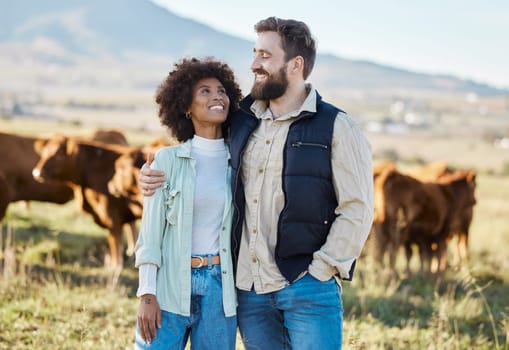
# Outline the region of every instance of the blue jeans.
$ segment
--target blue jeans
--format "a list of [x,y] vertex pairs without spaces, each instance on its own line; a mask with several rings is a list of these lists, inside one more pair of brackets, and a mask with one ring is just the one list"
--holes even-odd
[[336,350],[341,349],[342,335],[343,308],[339,287],[333,277],[328,282],[321,282],[308,273],[305,276],[281,290],[266,294],[257,294],[253,291],[238,291],[238,305],[237,314],[240,331],[246,350],[288,349],[299,350],[303,349]]
[[184,349],[189,338],[191,342],[191,349],[195,350],[206,349],[217,349],[234,350],[236,339],[236,316],[224,317],[222,298],[221,273],[220,265],[192,269],[192,275],[191,316],[184,316],[162,310],[162,327],[156,330],[156,337],[149,345],[142,340],[138,324],[136,328],[136,334],[135,349],[167,350]]

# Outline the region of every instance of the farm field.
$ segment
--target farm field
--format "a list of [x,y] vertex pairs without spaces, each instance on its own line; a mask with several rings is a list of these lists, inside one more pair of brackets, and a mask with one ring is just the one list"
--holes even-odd
[[[0,261],[0,349],[132,349],[138,300],[136,299],[137,275],[132,258],[127,258],[124,269],[118,278],[109,275],[103,266],[107,245],[107,232],[94,224],[91,218],[80,213],[73,202],[61,205],[31,202],[28,206],[24,203],[13,203],[1,225]],[[344,349],[509,349],[509,225],[509,207],[506,203],[509,196],[509,177],[481,171],[477,177],[476,204],[470,235],[469,246],[470,259],[469,266],[459,269],[449,268],[443,278],[428,277],[415,273],[407,279],[393,280],[389,271],[377,272],[369,252],[359,260],[353,282],[343,284],[344,316]],[[25,124],[1,121],[0,128],[26,134],[62,132],[69,132],[71,125]],[[127,130],[128,139],[134,144],[141,144],[154,135],[140,130]],[[496,169],[496,159],[481,167]],[[397,147],[384,138],[384,147]],[[398,263],[398,271],[403,272],[403,258]],[[373,144],[375,153],[379,148],[376,140]],[[438,152],[427,160],[437,160]],[[417,258],[411,264],[417,271]],[[239,338],[237,349],[244,349]]]

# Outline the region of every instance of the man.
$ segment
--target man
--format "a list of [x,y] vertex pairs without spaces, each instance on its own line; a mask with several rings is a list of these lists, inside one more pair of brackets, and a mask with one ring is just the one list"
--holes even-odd
[[[347,114],[322,100],[318,93],[306,80],[313,67],[316,54],[315,42],[306,24],[302,22],[271,17],[257,23],[255,27],[258,37],[254,49],[254,58],[251,68],[256,77],[250,94],[242,101],[239,110],[232,116],[230,149],[233,172],[232,189],[235,208],[232,236],[232,250],[238,293],[238,317],[239,327],[246,349],[341,349],[343,312],[340,284],[340,279],[351,279],[356,259],[360,253],[369,232],[373,215],[373,190],[370,146],[357,125]],[[150,194],[152,186],[143,175],[142,185],[145,194]],[[144,169],[144,175],[152,175],[151,171]]]

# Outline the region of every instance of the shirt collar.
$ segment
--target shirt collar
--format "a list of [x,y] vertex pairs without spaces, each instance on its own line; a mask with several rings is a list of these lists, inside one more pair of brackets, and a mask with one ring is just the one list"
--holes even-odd
[[[309,112],[314,113],[316,112],[317,94],[316,90],[313,87],[311,83],[306,84],[306,89],[308,92],[307,96],[303,103],[298,110],[293,111],[276,119],[279,120],[285,120],[295,118],[299,116],[303,112]],[[272,113],[268,107],[268,101],[262,100],[255,100],[250,107],[250,109],[258,119],[273,119]]]
[[[192,160],[191,151],[192,146],[193,138],[189,139],[183,143],[177,146],[178,148],[176,153],[177,157],[186,158],[191,158]],[[231,157],[228,146],[226,147],[227,154],[227,158],[229,161]]]
[[178,149],[176,153],[178,157],[187,158],[192,158],[191,156],[191,152],[192,138],[186,141],[178,146]]
[[223,138],[217,139],[209,139],[202,137],[199,136],[195,134],[191,140],[191,146],[195,148],[200,149],[207,150],[212,152],[219,151],[224,151],[225,147],[224,139]]

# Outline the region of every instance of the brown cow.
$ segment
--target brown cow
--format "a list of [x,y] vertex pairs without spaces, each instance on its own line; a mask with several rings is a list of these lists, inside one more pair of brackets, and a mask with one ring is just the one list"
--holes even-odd
[[411,245],[416,243],[419,248],[421,259],[421,270],[425,265],[429,268],[431,264],[432,252],[429,247],[436,246],[436,257],[441,270],[445,268],[445,254],[448,242],[455,231],[464,230],[465,226],[465,215],[471,219],[471,215],[475,201],[472,182],[476,178],[470,173],[460,173],[443,180],[439,183],[424,183],[414,178],[400,173],[394,169],[387,169],[375,180],[375,195],[380,203],[378,220],[375,224],[377,247],[375,256],[379,261],[383,260],[383,254],[388,252],[390,267],[394,268],[395,258],[400,246],[404,246],[407,253],[407,274],[409,270],[409,259],[411,255]]
[[48,140],[0,132],[0,148],[3,150],[0,153],[0,173],[2,173],[3,183],[0,187],[0,208],[4,208],[0,213],[0,222],[3,218],[8,204],[15,201],[42,201],[60,204],[70,201],[73,197],[73,190],[68,186],[61,184],[43,184],[35,181],[32,175],[32,170],[39,160],[39,156],[34,149],[36,143],[43,143]]
[[[427,191],[418,180],[398,172],[396,169],[387,168],[375,179],[375,195],[377,211],[377,219],[374,223],[376,245],[375,258],[382,262],[385,254],[389,254],[389,267],[394,270],[396,257],[400,247],[408,247],[410,239],[409,234],[416,231],[428,232],[433,235],[437,235],[442,227],[445,220],[445,215],[444,211],[436,207],[435,202],[443,203],[441,191],[436,186]],[[407,271],[409,271],[408,260],[407,262]],[[413,225],[411,230],[409,225]]]
[[[134,224],[135,220],[140,217],[141,211],[135,213],[129,208],[133,205],[124,198],[113,196],[108,190],[107,182],[113,177],[115,172],[114,163],[120,156],[137,149],[119,145],[108,145],[97,142],[88,142],[61,136],[54,136],[44,147],[41,151],[41,159],[34,169],[33,174],[36,178],[49,182],[60,182],[80,186],[83,197],[83,210],[91,214],[95,222],[100,226],[109,229],[108,239],[110,250],[112,267],[121,268],[123,264],[122,237],[122,226],[126,223]],[[130,250],[135,241],[129,240]]]
[[154,154],[161,148],[178,144],[177,140],[170,138],[161,136],[147,143],[143,148],[143,157],[139,154],[135,152],[128,153],[123,155],[116,160],[115,165],[116,172],[114,176],[108,184],[108,188],[113,195],[127,198],[134,203],[143,203],[144,197],[139,187],[138,182],[141,167],[147,158],[148,154]]
[[441,177],[452,173],[453,169],[444,161],[439,161],[428,163],[415,170],[408,172],[407,175],[411,176],[423,182],[433,182]]
[[146,160],[145,154],[139,150],[135,149],[125,153],[116,159],[114,166],[115,172],[113,176],[107,184],[109,192],[116,197],[124,198],[128,201],[130,209],[138,216],[141,217],[142,213],[142,205],[144,198],[138,186],[138,179],[141,167]]
[[396,163],[395,165],[394,161],[388,160],[380,160],[382,161],[373,162],[372,170],[373,172],[373,178],[375,179],[385,170],[389,168],[394,169],[396,168]]
[[[377,194],[375,191],[374,204],[374,215],[373,224],[364,247],[361,253],[361,257],[365,257],[367,254],[375,252],[374,250],[377,243],[375,240],[375,224],[383,220],[383,214],[379,212],[382,207],[383,209],[383,203],[380,202],[381,197],[377,196]],[[374,183],[381,173],[387,169],[396,169],[396,165],[393,161],[389,160],[382,160],[373,162],[372,170],[373,174]]]
[[7,201],[2,199],[3,198],[10,198],[11,195],[9,185],[5,176],[0,171],[0,221],[5,215],[7,209],[8,203]]
[[93,131],[90,137],[85,137],[87,139],[104,143],[111,144],[123,145],[128,146],[128,142],[127,139],[122,131],[115,129],[104,129],[100,128]]
[[[461,266],[468,264],[468,239],[470,226],[473,218],[473,209],[476,202],[475,194],[476,184],[476,175],[473,171],[463,170],[458,170],[448,174],[444,174],[436,181],[438,184],[445,185],[449,192],[447,194],[451,200],[453,208],[449,224],[449,233],[446,244],[455,236],[457,236],[458,241],[455,247],[454,261],[454,265]],[[443,271],[446,266],[446,250],[439,252],[441,258],[440,263],[439,270]],[[467,187],[463,186],[466,181]]]
[[146,143],[143,147],[143,151],[146,155],[150,153],[155,154],[160,148],[170,146],[177,145],[179,142],[174,138],[166,136],[161,135],[153,139]]
[[[471,186],[470,196],[474,196],[475,189],[476,185],[475,180],[476,176],[474,172],[466,170],[454,170],[447,162],[441,161],[437,161],[425,165],[407,174],[423,182],[427,182],[446,183],[454,178],[465,177]],[[473,214],[473,206],[469,206],[457,217],[448,242],[455,235],[458,239],[454,251],[454,260],[453,264],[456,266],[462,266],[468,264],[468,233]],[[441,270],[445,269],[445,251],[441,255],[442,266],[438,267]],[[476,202],[474,197],[473,201]]]

